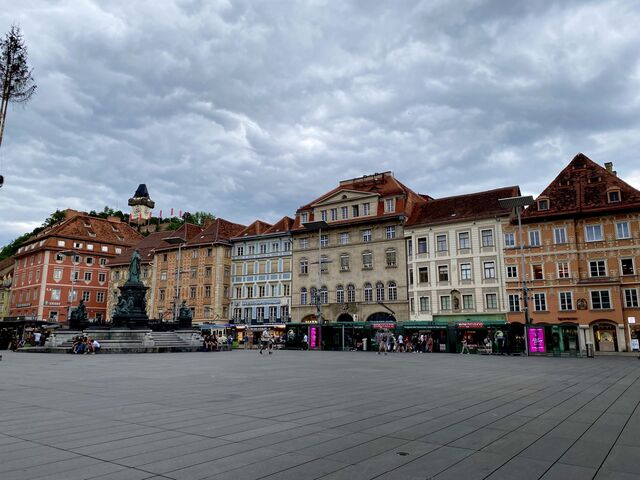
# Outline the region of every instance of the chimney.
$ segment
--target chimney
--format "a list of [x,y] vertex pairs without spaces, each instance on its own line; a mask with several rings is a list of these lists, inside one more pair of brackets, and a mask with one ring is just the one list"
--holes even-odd
[[120,223],[121,221],[119,217],[115,216],[108,216],[107,219],[107,221],[115,223]]
[[607,171],[611,173],[615,173],[613,171],[613,162],[606,162],[604,165]]
[[82,215],[82,214],[83,213],[73,209],[68,209],[64,210],[65,218],[66,219],[74,218],[74,217]]

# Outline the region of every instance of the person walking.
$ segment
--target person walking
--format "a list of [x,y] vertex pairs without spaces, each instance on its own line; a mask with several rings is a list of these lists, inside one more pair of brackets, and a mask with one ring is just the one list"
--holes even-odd
[[304,334],[302,342],[302,348],[305,352],[306,351],[309,349],[308,338],[307,334]]
[[498,330],[495,335],[497,344],[497,354],[502,355],[504,355],[504,348],[505,338],[504,334],[502,330]]
[[463,354],[465,353],[470,354],[466,337],[465,336],[462,340],[462,348],[460,353]]
[[398,347],[398,352],[403,352],[405,351],[404,338],[402,334],[399,334],[397,339]]
[[267,329],[265,328],[262,333],[261,338],[259,354],[263,354],[263,350],[267,349],[269,345],[270,335]]
[[378,354],[382,353],[383,351],[386,356],[387,354],[387,344],[388,340],[386,332],[382,330],[379,330],[377,337],[377,341],[379,348]]
[[247,350],[248,348],[249,340],[249,336],[247,331],[245,331],[243,338],[243,344],[244,350]]

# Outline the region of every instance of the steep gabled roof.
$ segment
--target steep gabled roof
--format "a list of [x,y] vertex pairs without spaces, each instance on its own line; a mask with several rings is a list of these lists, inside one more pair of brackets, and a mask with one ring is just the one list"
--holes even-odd
[[[614,212],[623,210],[640,209],[640,192],[622,180],[614,173],[601,166],[580,152],[570,162],[536,199],[545,198],[549,200],[548,209],[539,211],[537,202],[523,212],[522,219],[530,221],[546,218],[561,216],[589,215],[593,214]],[[619,202],[609,202],[608,191],[619,189],[621,198]]]
[[217,243],[228,243],[230,238],[237,236],[247,226],[238,224],[219,218],[217,218],[198,235],[196,235],[187,242],[187,246],[194,245]]
[[285,233],[289,231],[292,227],[294,222],[293,218],[285,216],[277,222],[272,226],[264,233],[267,234]]
[[451,223],[498,216],[508,215],[511,210],[500,207],[498,200],[504,198],[519,196],[521,191],[518,186],[510,186],[491,190],[435,199],[418,206],[414,209],[406,224],[408,226]]
[[272,225],[260,220],[256,220],[253,222],[239,233],[237,237],[249,236],[253,236],[262,234],[272,226]]
[[136,249],[138,249],[140,254],[142,263],[150,263],[153,259],[156,250],[166,247],[172,246],[163,239],[176,236],[176,231],[164,231],[162,232],[154,232],[145,237],[134,246],[127,249],[122,253],[109,261],[108,266],[128,265],[130,262],[132,253]]

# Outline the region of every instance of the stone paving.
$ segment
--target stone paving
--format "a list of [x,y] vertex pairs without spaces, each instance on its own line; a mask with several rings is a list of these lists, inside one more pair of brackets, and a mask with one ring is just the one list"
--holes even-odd
[[358,352],[277,352],[270,356],[251,352],[106,355],[54,355],[4,352],[0,367],[0,479],[98,479],[102,480],[183,479],[406,479],[640,479],[640,362],[634,358],[609,357],[592,359],[499,357],[443,354],[377,354]]

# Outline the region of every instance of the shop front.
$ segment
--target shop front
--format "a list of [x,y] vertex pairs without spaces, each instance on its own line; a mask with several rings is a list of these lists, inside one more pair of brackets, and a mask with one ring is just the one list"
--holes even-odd
[[446,323],[440,323],[432,321],[409,321],[398,324],[398,329],[405,339],[406,346],[412,351],[419,351],[439,353],[445,353],[450,351],[449,346],[450,342],[448,342],[450,326]]
[[471,352],[504,353],[512,353],[512,346],[509,340],[508,325],[504,314],[480,314],[476,315],[434,315],[434,322],[448,325],[447,346],[447,352],[461,352],[464,340]]
[[528,327],[527,332],[529,355],[566,355],[577,356],[579,351],[578,330],[578,323],[544,324],[534,323]]
[[594,338],[595,348],[596,352],[614,352],[619,351],[618,344],[617,325],[611,322],[605,321],[597,321],[592,325]]

